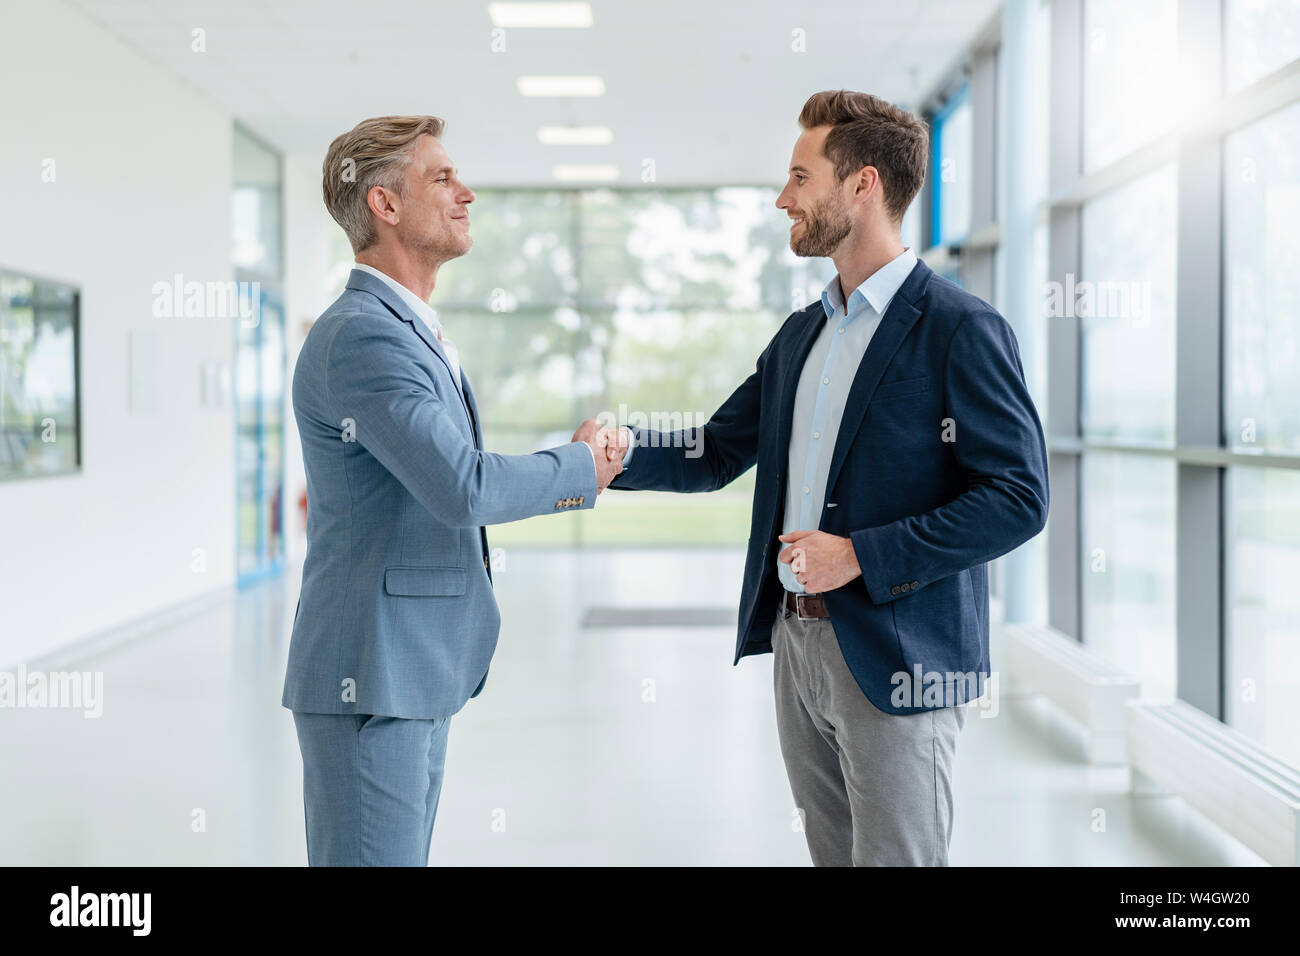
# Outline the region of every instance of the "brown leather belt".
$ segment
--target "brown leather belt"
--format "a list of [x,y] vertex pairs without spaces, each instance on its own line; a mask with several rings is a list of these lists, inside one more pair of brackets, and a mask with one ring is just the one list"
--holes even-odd
[[784,607],[801,619],[829,619],[830,616],[825,604],[824,596],[820,594],[798,594],[784,590]]

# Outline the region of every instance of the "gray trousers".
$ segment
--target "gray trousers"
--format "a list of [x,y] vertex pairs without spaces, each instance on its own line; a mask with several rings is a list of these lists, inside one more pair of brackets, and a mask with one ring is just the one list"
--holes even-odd
[[782,607],[772,628],[777,726],[784,762],[813,863],[818,866],[947,866],[953,814],[952,769],[956,740],[965,722],[966,708],[959,706],[906,715],[885,714],[867,699],[848,668],[829,619],[803,621]]

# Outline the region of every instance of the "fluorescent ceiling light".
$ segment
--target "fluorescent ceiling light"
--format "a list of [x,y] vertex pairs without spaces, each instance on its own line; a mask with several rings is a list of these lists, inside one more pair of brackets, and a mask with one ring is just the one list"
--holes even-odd
[[613,138],[612,128],[602,126],[588,127],[571,126],[565,127],[548,126],[539,128],[537,133],[539,142],[546,145],[609,145]]
[[619,170],[617,166],[612,164],[575,165],[557,165],[553,167],[553,175],[556,180],[563,181],[598,181],[605,182],[617,180],[619,176]]
[[600,76],[520,76],[517,81],[517,88],[523,96],[542,96],[553,97],[576,96],[602,96],[605,92],[604,79]]
[[589,2],[540,2],[536,3],[488,3],[488,10],[494,26],[508,28],[590,28],[593,24],[592,11]]

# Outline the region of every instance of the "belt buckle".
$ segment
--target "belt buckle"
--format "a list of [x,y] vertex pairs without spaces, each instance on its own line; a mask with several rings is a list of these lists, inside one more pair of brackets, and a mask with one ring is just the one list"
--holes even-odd
[[804,621],[810,621],[819,620],[819,618],[812,616],[805,616],[803,611],[805,598],[809,596],[803,593],[795,593],[796,613],[799,620]]

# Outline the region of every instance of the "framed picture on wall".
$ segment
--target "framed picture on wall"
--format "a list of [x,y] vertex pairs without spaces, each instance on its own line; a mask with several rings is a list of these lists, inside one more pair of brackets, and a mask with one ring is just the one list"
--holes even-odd
[[0,268],[0,480],[47,476],[79,471],[81,464],[79,347],[80,291],[74,286]]

